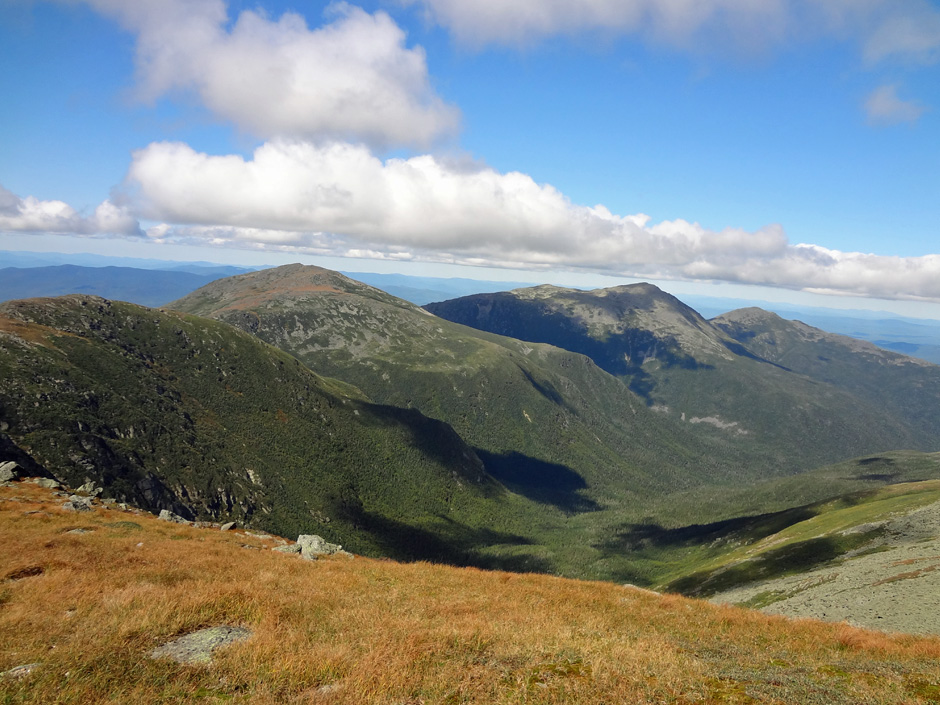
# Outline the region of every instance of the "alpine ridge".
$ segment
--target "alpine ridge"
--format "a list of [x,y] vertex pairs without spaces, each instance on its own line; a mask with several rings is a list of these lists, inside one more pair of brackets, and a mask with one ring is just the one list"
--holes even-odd
[[[766,474],[798,472],[865,453],[904,448],[932,451],[938,448],[940,368],[891,353],[875,358],[862,343],[829,348],[833,370],[845,364],[853,366],[852,377],[867,377],[865,385],[887,387],[905,378],[907,386],[927,384],[915,413],[896,414],[845,376],[816,374],[774,353],[771,345],[757,345],[744,324],[733,326],[733,318],[706,321],[695,311],[651,284],[639,284],[589,291],[541,286],[494,294],[481,294],[428,305],[424,308],[448,320],[528,341],[547,343],[588,355],[601,367],[621,379],[654,410],[681,423],[701,438],[724,439],[728,446],[750,455]],[[807,346],[803,354],[825,358],[820,331],[813,354]],[[904,360],[904,364],[881,364],[887,360]]]

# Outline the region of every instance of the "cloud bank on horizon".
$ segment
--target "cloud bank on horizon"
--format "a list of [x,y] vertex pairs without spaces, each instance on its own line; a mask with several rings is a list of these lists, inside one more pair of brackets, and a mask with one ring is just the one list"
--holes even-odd
[[[405,31],[384,11],[369,12],[345,3],[330,5],[324,25],[311,29],[302,16],[288,12],[276,18],[248,9],[231,20],[224,0],[84,0],[87,4],[134,35],[138,99],[150,101],[182,94],[198,99],[215,117],[262,141],[249,160],[237,154],[209,155],[181,142],[154,142],[134,152],[123,184],[88,217],[62,202],[16,195],[0,187],[0,231],[112,236],[288,252],[536,269],[558,268],[664,279],[716,280],[837,294],[940,301],[940,255],[889,257],[790,243],[782,226],[773,223],[752,231],[730,227],[715,231],[682,219],[654,223],[642,213],[617,215],[602,205],[578,205],[557,189],[518,171],[503,172],[433,148],[459,133],[461,112],[434,92],[424,50],[407,46]],[[457,41],[481,50],[488,45],[527,46],[556,35],[589,32],[636,36],[683,51],[701,51],[711,40],[733,38],[744,51],[827,35],[854,39],[864,62],[896,61],[928,65],[940,61],[940,9],[923,0],[519,0],[404,0],[447,29]],[[873,126],[916,122],[927,108],[898,96],[897,84],[886,84],[874,90],[862,107]],[[428,150],[411,156],[388,156],[389,150]]]
[[525,45],[556,35],[596,31],[609,34],[635,34],[650,42],[666,44],[683,49],[714,48],[715,43],[729,41],[748,52],[825,35],[851,36],[860,44],[866,61],[874,62],[897,56],[917,62],[934,63],[940,54],[940,12],[927,0],[515,0],[511,3],[500,0],[400,0],[406,4],[422,6],[430,18],[448,28],[459,41],[475,47],[488,44]]

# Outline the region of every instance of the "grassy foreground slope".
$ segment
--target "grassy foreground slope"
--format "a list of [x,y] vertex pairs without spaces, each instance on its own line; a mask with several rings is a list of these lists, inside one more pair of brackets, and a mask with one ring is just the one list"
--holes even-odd
[[[887,634],[805,620],[797,621],[604,583],[589,583],[542,576],[336,557],[311,562],[263,549],[273,543],[241,532],[221,532],[160,522],[149,515],[98,508],[81,516],[62,511],[60,500],[26,482],[0,489],[0,531],[5,545],[0,564],[0,671],[38,663],[27,676],[0,676],[0,701],[8,703],[164,703],[187,702],[381,704],[392,703],[637,703],[793,703],[825,705],[918,705],[940,699],[940,640]],[[147,656],[156,647],[177,636],[215,625],[240,626],[253,632],[247,640],[216,651],[210,666],[183,665]]]
[[[896,416],[876,401],[835,379],[815,379],[765,359],[673,297],[647,283],[589,291],[542,286],[495,294],[482,294],[429,305],[424,308],[448,320],[524,340],[547,343],[590,356],[602,368],[625,381],[651,407],[704,439],[724,442],[729,449],[749,456],[752,477],[800,471],[867,453],[902,448],[937,450],[939,436],[908,416]],[[940,425],[940,415],[935,407],[929,411],[929,424]],[[882,368],[866,368],[866,374],[878,375]]]
[[108,496],[153,510],[168,509],[191,518],[233,519],[286,534],[319,533],[358,552],[398,557],[475,562],[475,550],[485,545],[528,543],[506,527],[527,521],[535,505],[509,492],[486,474],[479,459],[448,426],[411,411],[373,404],[348,385],[318,377],[292,357],[243,332],[218,322],[83,295],[12,302],[0,306],[0,442],[16,459],[26,455],[73,488],[90,481],[105,488]]

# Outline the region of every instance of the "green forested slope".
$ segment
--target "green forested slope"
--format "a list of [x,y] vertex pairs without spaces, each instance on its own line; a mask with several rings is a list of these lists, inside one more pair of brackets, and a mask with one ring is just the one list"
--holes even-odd
[[[362,379],[378,389],[398,372],[410,382],[393,393],[433,400],[479,434],[469,446],[449,426],[413,410],[372,403],[357,388],[314,374],[296,359],[222,322],[83,296],[13,302],[0,306],[0,450],[25,454],[72,487],[90,480],[105,487],[107,496],[198,518],[235,519],[286,535],[316,532],[357,552],[561,574],[686,588],[682,579],[733,549],[743,530],[760,533],[777,524],[770,512],[800,518],[800,506],[864,489],[937,476],[937,457],[911,453],[885,453],[795,477],[754,484],[728,482],[741,467],[705,443],[689,442],[664,414],[649,411],[619,382],[578,354],[486,335],[447,338],[442,331],[464,330],[414,309],[384,329],[376,326],[377,311],[345,293],[331,303],[360,321],[360,339],[374,345],[423,330],[413,321],[426,321],[440,329],[439,337],[421,338],[428,373],[412,372],[407,351],[393,346],[383,355],[357,357]],[[280,305],[296,308],[293,328],[267,310],[229,310],[287,338],[312,328],[304,306],[283,296]],[[506,453],[478,450],[502,426]],[[333,338],[338,354],[355,348],[334,329],[315,329]],[[552,435],[551,460],[526,453]]]
[[230,326],[210,320],[83,296],[10,302],[0,306],[0,431],[6,446],[14,445],[73,488],[89,480],[106,488],[107,495],[152,509],[167,508],[190,517],[239,520],[286,535],[316,532],[359,552],[475,563],[475,549],[494,543],[527,543],[511,533],[512,526],[525,525],[537,506],[507,491],[486,473],[480,460],[452,429],[417,412],[373,404],[353,387],[316,376],[294,358]]

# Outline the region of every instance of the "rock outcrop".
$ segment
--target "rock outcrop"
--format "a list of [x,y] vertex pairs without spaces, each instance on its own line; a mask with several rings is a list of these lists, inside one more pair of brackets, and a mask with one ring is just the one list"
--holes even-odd
[[209,663],[214,652],[220,648],[236,642],[247,640],[253,634],[250,630],[242,627],[226,626],[217,626],[188,634],[166,643],[149,653],[151,658],[168,658],[178,663],[189,664]]

